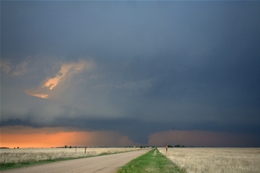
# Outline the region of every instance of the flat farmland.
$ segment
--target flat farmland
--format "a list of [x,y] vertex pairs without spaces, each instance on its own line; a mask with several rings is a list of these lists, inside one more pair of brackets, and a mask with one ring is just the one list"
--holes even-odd
[[171,160],[180,167],[184,169],[189,173],[260,173],[260,148],[169,148],[167,154],[164,148],[158,148],[160,152]]
[[137,150],[140,150],[137,148],[87,148],[85,153],[85,148],[44,148],[40,149],[1,149],[0,152],[0,164],[15,163],[30,162],[46,160],[53,160],[71,158],[76,158],[93,156],[105,154],[109,154],[125,152]]

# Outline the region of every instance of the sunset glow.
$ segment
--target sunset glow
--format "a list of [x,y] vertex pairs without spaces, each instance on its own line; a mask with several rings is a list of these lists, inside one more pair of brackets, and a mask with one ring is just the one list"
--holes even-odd
[[69,146],[104,146],[108,145],[115,146],[126,146],[137,145],[131,141],[127,136],[124,136],[117,132],[111,131],[96,131],[92,132],[76,130],[63,128],[59,127],[53,128],[35,128],[24,126],[16,126],[14,127],[0,127],[1,133],[1,140],[0,147],[7,147],[12,148],[16,147],[25,148],[32,147],[36,148],[47,147],[62,147],[66,145]]

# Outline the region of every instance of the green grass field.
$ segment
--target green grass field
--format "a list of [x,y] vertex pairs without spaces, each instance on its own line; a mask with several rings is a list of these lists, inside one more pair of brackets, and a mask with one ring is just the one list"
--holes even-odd
[[127,164],[119,169],[117,172],[118,173],[186,173],[186,171],[181,169],[171,161],[163,155],[156,149],[153,149],[147,153],[131,161]]

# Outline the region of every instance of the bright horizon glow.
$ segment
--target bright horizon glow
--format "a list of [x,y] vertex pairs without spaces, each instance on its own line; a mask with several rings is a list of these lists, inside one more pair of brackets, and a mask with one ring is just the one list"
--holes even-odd
[[[166,143],[170,145],[174,145],[178,144],[186,146],[205,147],[242,147],[246,146],[248,141],[251,141],[253,145],[254,143],[255,136],[251,136],[246,134],[237,134],[220,132],[200,131],[181,131],[177,130],[165,131],[154,133],[149,136],[148,144],[141,144],[133,142],[129,137],[115,131],[87,131],[76,129],[71,129],[60,127],[48,127],[36,128],[25,126],[8,126],[0,128],[1,132],[1,140],[0,147],[7,147],[12,148],[16,147],[23,148],[44,148],[68,146],[137,146],[141,145],[158,146],[164,146]],[[239,146],[236,144],[240,144]]]
[[24,126],[7,126],[0,128],[1,132],[1,138],[0,147],[18,148],[42,148],[59,147],[67,145],[68,146],[133,146],[138,144],[133,142],[126,136],[114,131],[85,131],[74,129],[68,129],[60,127],[50,128],[52,127],[44,128],[35,128]]

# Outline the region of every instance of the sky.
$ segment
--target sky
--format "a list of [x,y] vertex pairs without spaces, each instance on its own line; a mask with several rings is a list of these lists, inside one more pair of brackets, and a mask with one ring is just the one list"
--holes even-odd
[[1,117],[0,121],[1,139],[0,147],[51,147],[68,145],[89,146],[123,146],[144,145],[163,146],[167,144],[175,145],[179,144],[187,146],[260,147],[260,1],[254,1],[1,1]]

